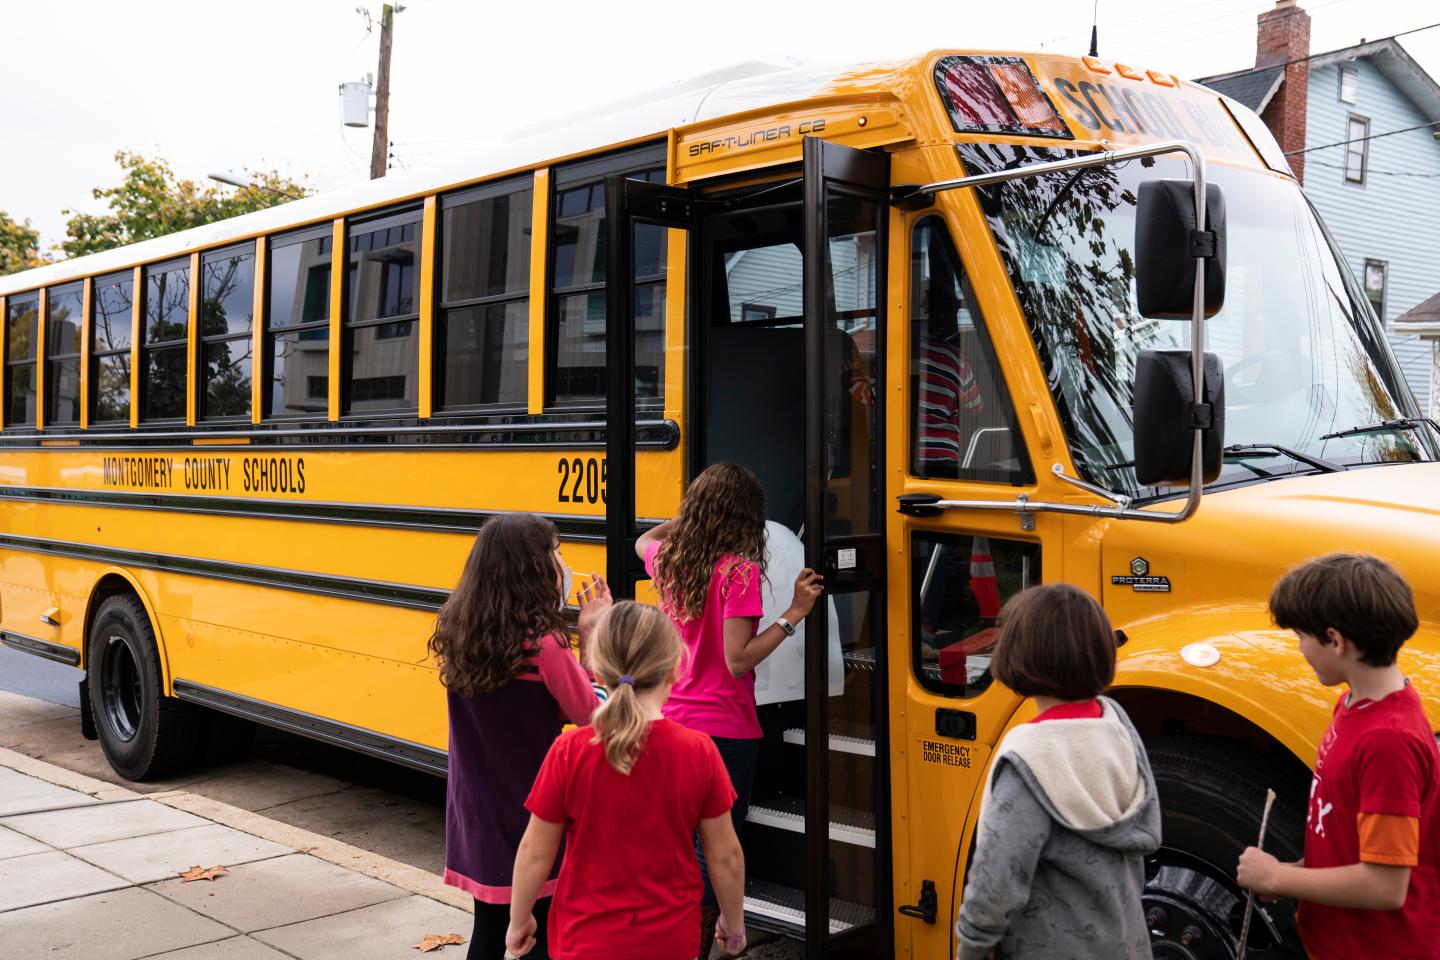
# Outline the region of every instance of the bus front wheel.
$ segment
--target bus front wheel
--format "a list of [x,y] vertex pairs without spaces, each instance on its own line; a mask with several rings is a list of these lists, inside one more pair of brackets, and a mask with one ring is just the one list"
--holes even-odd
[[111,767],[124,778],[137,781],[159,777],[185,764],[194,752],[196,728],[192,709],[186,703],[164,696],[160,657],[155,631],[141,602],[132,594],[117,594],[104,599],[96,613],[90,632],[88,656],[88,689],[98,738]]
[[[1162,847],[1147,863],[1144,903],[1155,960],[1231,960],[1236,956],[1246,897],[1233,878],[1240,853],[1256,841],[1268,787],[1276,789],[1277,799],[1270,817],[1264,850],[1287,862],[1302,857],[1307,785],[1302,774],[1243,744],[1191,736],[1156,737],[1146,742],[1162,808]],[[1247,956],[1253,960],[1303,960],[1304,954],[1294,931],[1294,901],[1262,903],[1257,900],[1249,931]]]

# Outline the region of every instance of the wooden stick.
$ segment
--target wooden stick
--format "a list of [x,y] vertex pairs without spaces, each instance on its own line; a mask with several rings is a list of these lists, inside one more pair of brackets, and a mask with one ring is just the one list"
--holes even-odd
[[[1237,951],[1236,960],[1244,960],[1248,944],[1248,935],[1253,912],[1255,897],[1253,891],[1248,891],[1247,899]],[[1268,821],[1276,796],[1274,789],[1268,789],[1257,842],[1257,848],[1262,849],[1267,831]]]

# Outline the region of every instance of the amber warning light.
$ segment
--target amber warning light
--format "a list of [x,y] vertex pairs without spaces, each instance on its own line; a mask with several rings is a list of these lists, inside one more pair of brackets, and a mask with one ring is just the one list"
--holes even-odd
[[1072,139],[1072,135],[1027,65],[1020,58],[996,56],[954,56],[941,59],[936,66],[935,77],[937,87],[957,133],[999,133]]

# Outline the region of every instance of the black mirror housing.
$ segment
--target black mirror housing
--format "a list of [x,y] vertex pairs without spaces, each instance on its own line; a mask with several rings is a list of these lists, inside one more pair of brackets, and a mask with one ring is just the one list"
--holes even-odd
[[[1190,350],[1141,350],[1137,357],[1132,413],[1136,478],[1141,486],[1187,486],[1190,480],[1193,451],[1193,439],[1191,354]],[[1209,404],[1210,424],[1204,437],[1202,452],[1204,482],[1209,483],[1217,477],[1221,468],[1224,443],[1224,374],[1219,355],[1207,352],[1204,356],[1203,404]]]
[[[1156,318],[1191,319],[1193,315],[1195,260],[1198,251],[1192,247],[1192,235],[1195,229],[1193,181],[1160,179],[1141,182],[1139,188],[1135,227],[1135,243],[1137,306],[1141,316]],[[1206,229],[1214,234],[1213,255],[1205,261],[1205,317],[1214,316],[1224,305],[1226,262],[1224,195],[1218,185],[1206,184]]]

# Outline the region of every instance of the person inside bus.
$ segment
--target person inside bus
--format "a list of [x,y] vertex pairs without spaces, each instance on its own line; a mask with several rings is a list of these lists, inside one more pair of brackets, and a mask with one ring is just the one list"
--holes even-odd
[[[691,482],[676,517],[644,533],[635,546],[655,584],[662,610],[676,623],[688,653],[688,664],[665,705],[664,716],[714,739],[738,797],[730,812],[737,836],[742,832],[754,780],[762,731],[756,710],[754,669],[782,643],[808,615],[822,590],[820,574],[807,567],[796,577],[791,606],[777,622],[757,633],[758,620],[763,614],[761,581],[765,574],[765,494],[754,473],[739,464],[721,462],[709,466]],[[702,853],[697,847],[705,887],[700,946],[704,956],[713,942],[717,912]]]
[[[429,648],[437,660],[447,696],[449,722],[449,771],[446,808],[445,882],[474,896],[474,928],[468,954],[471,960],[496,960],[504,953],[516,851],[530,818],[524,804],[544,757],[565,723],[586,724],[600,701],[590,679],[572,652],[563,610],[571,589],[571,574],[560,556],[557,529],[549,520],[524,513],[493,518],[480,530],[455,589],[439,611]],[[580,594],[579,636],[582,652],[596,618],[611,604],[605,580],[595,574]],[[541,933],[532,957],[546,959],[545,918],[558,876],[558,862],[540,889],[535,911]]]

